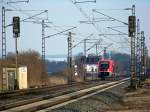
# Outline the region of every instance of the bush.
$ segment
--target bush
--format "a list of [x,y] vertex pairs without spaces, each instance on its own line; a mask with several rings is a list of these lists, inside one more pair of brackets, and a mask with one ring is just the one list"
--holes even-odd
[[[27,70],[28,76],[27,75],[28,83],[28,87],[32,87],[39,86],[47,85],[48,83],[48,77],[47,73],[43,64],[39,53],[33,50],[27,50],[29,51],[25,51],[19,52],[18,57],[18,65],[22,65],[27,66]],[[4,66],[15,64],[15,54],[11,53],[8,53],[7,59],[5,60],[3,60],[3,65],[6,65]],[[1,68],[2,70],[2,67]]]

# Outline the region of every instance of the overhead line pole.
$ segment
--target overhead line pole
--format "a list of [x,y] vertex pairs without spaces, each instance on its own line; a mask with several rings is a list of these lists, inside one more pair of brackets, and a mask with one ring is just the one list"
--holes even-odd
[[145,46],[145,50],[144,59],[144,64],[145,68],[144,73],[145,74],[144,81],[147,77],[147,73],[148,63],[148,50],[147,46]]
[[5,19],[5,13],[6,11],[4,5],[2,8],[2,59],[6,59],[6,32]]
[[87,39],[84,39],[84,55],[86,58],[86,43]]
[[5,20],[5,11],[6,11],[4,6],[2,6],[2,77],[1,75],[2,79],[2,92],[6,87],[6,82],[5,73],[6,73],[5,69],[3,69],[4,64],[3,63],[3,62],[6,58],[6,33]]
[[[130,70],[131,72],[131,87],[136,89],[137,87],[137,83],[136,70],[136,58],[135,54],[136,56],[135,51],[135,44],[136,34],[136,30],[134,30],[131,34],[131,66],[130,64],[131,68]],[[135,17],[135,5],[133,5],[132,8],[132,16]],[[136,24],[135,25],[134,27],[136,27]],[[136,21],[134,22],[136,23]]]
[[145,78],[145,55],[144,57],[145,53],[145,40],[144,31],[141,31],[141,81],[143,82]]
[[72,79],[73,81],[72,76],[72,72],[73,74],[72,69],[72,33],[70,32],[69,31],[67,40],[68,42],[68,60],[67,58],[68,62],[67,60],[68,64],[68,76],[70,76],[70,81],[72,84]]
[[137,23],[137,32],[136,45],[136,74],[139,80],[139,86],[141,83],[141,68],[140,70],[141,64],[141,44],[140,40],[141,42],[140,31],[140,22],[138,18]]
[[[45,39],[50,38],[54,36],[58,35],[71,30],[77,28],[76,27],[70,28],[66,30],[59,32],[58,33],[47,36],[44,35],[44,30],[41,31],[43,32],[42,35],[42,57],[44,58],[42,58],[45,63],[45,55],[46,51],[45,48],[46,46],[45,43],[46,45],[45,41],[46,43]],[[43,23],[43,27],[42,25],[43,28],[41,29],[44,29],[45,25],[44,27],[44,20]]]
[[96,56],[98,56],[98,44],[96,42]]
[[45,24],[43,19],[42,21],[42,60],[45,66]]

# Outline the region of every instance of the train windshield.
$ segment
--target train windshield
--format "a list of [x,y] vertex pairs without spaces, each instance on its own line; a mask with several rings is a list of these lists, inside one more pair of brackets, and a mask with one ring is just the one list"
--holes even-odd
[[101,68],[104,69],[108,69],[109,65],[108,62],[104,62],[106,63],[101,63]]

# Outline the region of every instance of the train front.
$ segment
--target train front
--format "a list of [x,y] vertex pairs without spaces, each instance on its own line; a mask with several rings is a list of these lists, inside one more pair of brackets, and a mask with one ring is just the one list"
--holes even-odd
[[98,73],[99,71],[98,76],[99,78],[104,79],[108,77],[112,77],[113,75],[113,71],[114,67],[113,60],[100,60],[98,63]]

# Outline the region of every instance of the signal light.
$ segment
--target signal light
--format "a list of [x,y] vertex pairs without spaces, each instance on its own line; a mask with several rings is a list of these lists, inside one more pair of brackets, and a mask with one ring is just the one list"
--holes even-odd
[[13,17],[13,33],[17,35],[20,33],[20,17]]
[[129,16],[128,21],[128,27],[129,37],[131,37],[132,36],[135,31],[136,33],[136,17],[134,16]]

